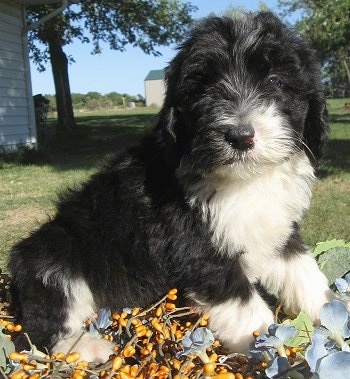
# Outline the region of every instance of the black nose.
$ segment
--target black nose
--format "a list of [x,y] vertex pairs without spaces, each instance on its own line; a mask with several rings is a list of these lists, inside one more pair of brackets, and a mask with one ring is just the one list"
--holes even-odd
[[227,130],[225,134],[225,140],[230,143],[233,148],[240,150],[246,150],[254,148],[254,137],[255,133],[253,128],[247,124],[242,126],[237,126]]

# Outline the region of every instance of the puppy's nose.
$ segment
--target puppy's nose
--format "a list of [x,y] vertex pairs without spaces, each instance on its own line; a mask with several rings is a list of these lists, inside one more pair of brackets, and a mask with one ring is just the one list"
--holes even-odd
[[255,132],[253,128],[249,125],[245,125],[241,126],[237,126],[227,130],[225,134],[225,140],[230,143],[233,148],[240,150],[248,150],[254,148],[254,138]]

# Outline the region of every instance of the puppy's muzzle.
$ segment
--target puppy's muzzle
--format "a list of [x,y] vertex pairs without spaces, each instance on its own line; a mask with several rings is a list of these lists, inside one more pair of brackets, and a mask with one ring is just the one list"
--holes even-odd
[[235,149],[245,151],[243,150],[248,150],[254,148],[254,139],[255,131],[251,126],[247,125],[241,126],[236,126],[229,129],[225,132],[225,140]]

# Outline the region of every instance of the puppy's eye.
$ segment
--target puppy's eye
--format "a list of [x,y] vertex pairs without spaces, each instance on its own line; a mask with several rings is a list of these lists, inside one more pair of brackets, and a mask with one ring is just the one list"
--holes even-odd
[[280,87],[282,84],[281,79],[276,75],[271,75],[267,78],[267,82],[271,85],[275,86],[276,87]]

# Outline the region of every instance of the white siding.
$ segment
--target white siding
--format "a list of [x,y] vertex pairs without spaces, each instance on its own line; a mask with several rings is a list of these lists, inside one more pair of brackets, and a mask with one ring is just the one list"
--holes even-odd
[[165,85],[164,80],[146,80],[145,83],[145,90],[146,106],[156,105],[161,107],[164,101],[165,91]]
[[11,0],[0,1],[0,151],[14,148],[20,144],[31,144],[36,143],[35,121],[30,78],[29,73],[29,66],[26,36],[24,34],[25,12],[24,7],[15,1]]

